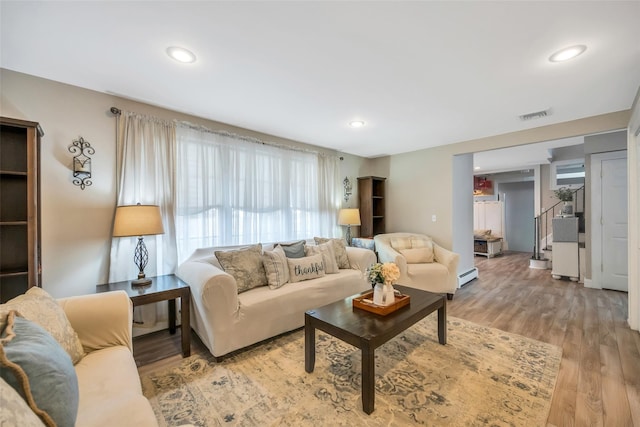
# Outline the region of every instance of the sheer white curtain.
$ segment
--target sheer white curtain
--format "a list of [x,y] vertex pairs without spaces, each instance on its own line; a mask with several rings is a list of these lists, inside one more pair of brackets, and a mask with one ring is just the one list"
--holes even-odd
[[[165,234],[154,236],[145,236],[144,241],[149,253],[149,262],[145,270],[147,277],[173,273],[177,265],[177,254],[175,220],[175,181],[176,143],[174,123],[130,112],[123,111],[118,119],[117,152],[117,205],[151,204],[160,206]],[[133,259],[137,237],[112,238],[109,281],[113,282],[136,279],[138,271]]]
[[178,126],[176,130],[177,140],[177,163],[176,230],[179,262],[186,259],[196,248],[280,241],[309,238],[315,235],[334,236],[340,231],[336,226],[340,197],[340,181],[337,158],[258,143],[237,136],[211,132],[187,126]]

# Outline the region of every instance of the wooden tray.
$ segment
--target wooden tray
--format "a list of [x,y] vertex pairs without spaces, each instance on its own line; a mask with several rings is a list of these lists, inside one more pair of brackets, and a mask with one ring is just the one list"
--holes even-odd
[[373,291],[352,299],[352,304],[354,307],[385,316],[409,304],[410,302],[410,295],[395,295],[395,300],[393,304],[385,306],[382,306],[362,301],[366,299],[373,300]]

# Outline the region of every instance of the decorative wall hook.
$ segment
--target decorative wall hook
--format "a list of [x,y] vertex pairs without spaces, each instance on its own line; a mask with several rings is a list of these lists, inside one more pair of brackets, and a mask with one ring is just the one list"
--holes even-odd
[[347,176],[343,181],[344,191],[344,199],[347,203],[349,199],[352,194],[352,185]]
[[88,141],[85,141],[81,136],[79,139],[73,141],[71,146],[69,146],[69,151],[74,154],[73,161],[73,184],[79,186],[83,191],[87,185],[88,186],[92,185],[91,176],[92,178],[92,172],[91,159],[88,155],[93,155],[95,151]]

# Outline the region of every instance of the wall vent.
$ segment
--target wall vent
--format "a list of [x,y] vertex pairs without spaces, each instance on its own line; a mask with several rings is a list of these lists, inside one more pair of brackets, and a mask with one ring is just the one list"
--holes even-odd
[[547,116],[551,114],[551,110],[549,109],[545,109],[547,110],[543,110],[535,112],[524,114],[519,116],[520,120],[525,121],[542,118]]

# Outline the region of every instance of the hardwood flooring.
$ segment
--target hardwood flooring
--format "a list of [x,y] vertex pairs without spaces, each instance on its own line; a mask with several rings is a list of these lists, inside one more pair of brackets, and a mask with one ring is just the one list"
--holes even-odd
[[[491,259],[475,257],[480,277],[459,289],[452,301],[448,301],[448,315],[525,336],[562,347],[563,354],[547,426],[611,426],[615,427],[640,426],[640,334],[627,326],[627,293],[614,291],[587,289],[581,284],[564,280],[553,280],[549,270],[528,269],[529,253],[508,253]],[[174,366],[180,363],[180,335],[161,332],[134,339],[135,356],[141,374],[162,367]],[[207,350],[196,335],[192,334],[192,354],[207,354]]]

